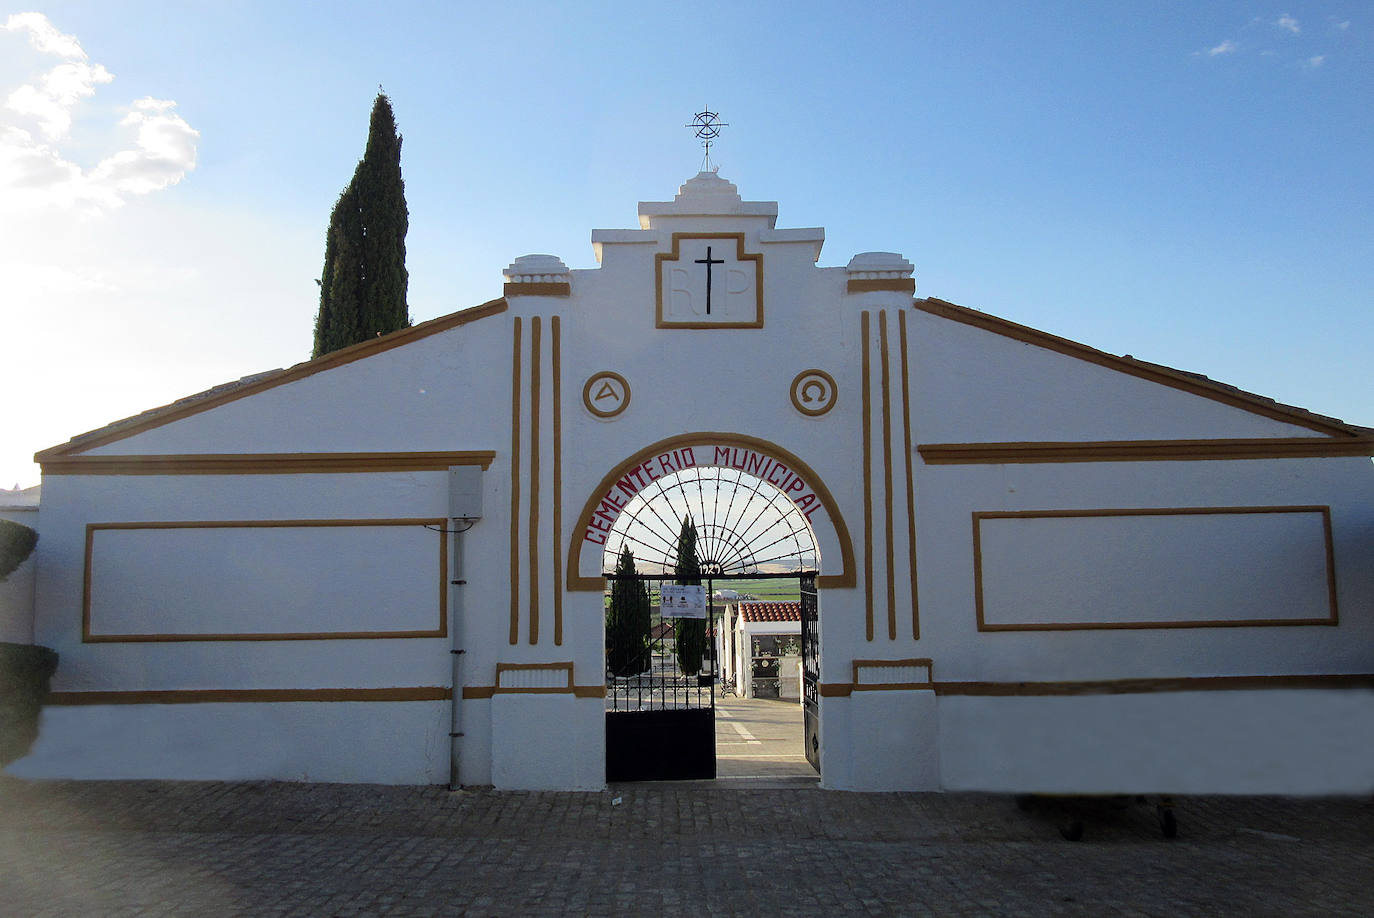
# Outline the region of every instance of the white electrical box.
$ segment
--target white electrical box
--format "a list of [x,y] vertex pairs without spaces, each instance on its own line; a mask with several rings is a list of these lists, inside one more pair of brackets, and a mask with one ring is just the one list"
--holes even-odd
[[455,466],[449,468],[449,518],[474,520],[482,517],[482,468],[475,466]]

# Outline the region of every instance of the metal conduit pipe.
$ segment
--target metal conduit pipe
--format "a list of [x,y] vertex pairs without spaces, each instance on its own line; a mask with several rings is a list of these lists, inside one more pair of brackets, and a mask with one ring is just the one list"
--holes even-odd
[[455,525],[450,528],[452,540],[448,594],[451,670],[451,696],[449,789],[455,791],[461,789],[461,741],[464,735],[462,712],[464,677],[463,663],[466,653],[464,642],[466,580],[464,566],[464,535],[481,517],[481,467],[460,466],[449,468],[449,517]]

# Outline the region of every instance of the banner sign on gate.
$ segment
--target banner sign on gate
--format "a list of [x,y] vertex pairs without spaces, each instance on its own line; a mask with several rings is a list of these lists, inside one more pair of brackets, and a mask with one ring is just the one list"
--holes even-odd
[[707,615],[705,585],[685,585],[663,584],[660,588],[662,618],[706,619]]

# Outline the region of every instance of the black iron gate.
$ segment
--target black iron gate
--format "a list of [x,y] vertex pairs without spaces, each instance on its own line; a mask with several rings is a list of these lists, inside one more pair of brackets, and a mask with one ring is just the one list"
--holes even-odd
[[[650,622],[649,647],[639,673],[616,675],[608,668],[606,683],[606,768],[608,781],[672,780],[714,778],[716,774],[715,745],[715,675],[716,671],[713,585],[707,580],[706,651],[700,673],[684,673],[675,654],[678,638],[699,619],[660,618]],[[607,575],[608,582],[627,580],[656,585],[675,580],[675,575]],[[610,646],[615,637],[608,633],[607,661],[625,656],[623,648]]]
[[[606,678],[606,765],[608,781],[673,780],[715,778],[715,703],[719,669],[716,651],[718,612],[714,598],[715,581],[782,579],[800,579],[803,668],[804,742],[808,761],[819,771],[819,711],[817,701],[819,670],[818,606],[814,571],[786,573],[715,574],[703,576],[707,599],[706,644],[701,673],[683,673],[674,649],[685,619],[663,618],[650,622],[650,647],[636,673],[616,676],[608,666]],[[675,581],[675,575],[604,575],[610,585],[621,579],[656,585]],[[625,658],[608,632],[606,660]]]
[[820,773],[819,665],[820,652],[816,574],[808,573],[801,576],[800,591],[801,622],[803,723],[804,751],[808,762]]

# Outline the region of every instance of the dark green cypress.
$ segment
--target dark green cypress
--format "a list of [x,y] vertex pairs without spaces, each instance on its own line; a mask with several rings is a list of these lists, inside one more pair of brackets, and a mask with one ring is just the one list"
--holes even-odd
[[[676,656],[681,673],[690,676],[699,674],[706,648],[706,621],[702,619],[676,619]],[[699,585],[701,581],[701,565],[696,553],[697,530],[690,513],[682,521],[677,547],[675,569],[675,583],[682,585]]]
[[633,554],[628,547],[623,547],[614,572],[621,577],[613,580],[611,600],[606,615],[606,639],[607,667],[612,675],[621,677],[637,675],[649,669],[651,617],[651,606],[648,591],[644,583],[634,578],[636,572]]
[[410,326],[407,300],[408,274],[405,264],[405,238],[409,225],[400,165],[402,138],[397,132],[389,97],[380,92],[374,102],[365,152],[348,186],[341,192],[330,219],[314,339],[314,357]]

